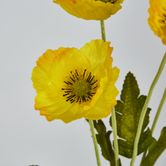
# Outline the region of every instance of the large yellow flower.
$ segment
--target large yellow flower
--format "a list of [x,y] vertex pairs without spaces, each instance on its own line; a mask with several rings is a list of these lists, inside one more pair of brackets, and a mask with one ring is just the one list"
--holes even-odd
[[150,0],[149,16],[148,21],[151,28],[155,34],[161,38],[162,42],[166,45],[166,0]]
[[119,71],[116,67],[112,68],[112,57],[111,59],[112,48],[109,46],[110,42],[105,42],[101,40],[94,40],[79,49],[75,48],[60,48],[57,50],[48,50],[38,59],[37,64],[32,73],[32,79],[34,87],[37,93],[35,100],[35,109],[40,110],[40,114],[46,116],[47,120],[61,119],[66,123],[83,117],[89,119],[93,120],[97,120],[107,116],[111,113],[112,108],[116,105],[116,98],[118,91],[114,84],[118,77]]
[[122,0],[52,0],[58,4],[65,10],[69,13],[77,17],[89,20],[103,20],[108,18],[112,15],[116,13],[120,8],[121,10],[121,3],[124,1]]

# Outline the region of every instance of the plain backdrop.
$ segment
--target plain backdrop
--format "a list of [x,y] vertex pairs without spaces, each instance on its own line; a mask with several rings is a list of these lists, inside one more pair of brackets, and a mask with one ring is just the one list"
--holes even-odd
[[[101,37],[99,22],[79,19],[68,14],[50,0],[0,0],[0,166],[27,166],[31,164],[37,164],[41,166],[95,166],[96,162],[88,124],[82,119],[66,124],[60,121],[47,122],[45,118],[40,116],[38,112],[33,109],[35,92],[32,86],[31,77],[31,72],[36,60],[47,48],[55,49],[61,46],[68,47],[80,47],[91,40]],[[121,69],[120,77],[117,83],[117,87],[121,90],[124,77],[128,71],[132,71],[137,78],[141,90],[141,94],[146,94],[157,70],[165,50],[165,48],[158,38],[153,33],[150,29],[147,23],[147,17],[148,1],[140,0],[125,0],[123,4],[123,9],[106,21],[106,25],[107,39],[111,41],[111,44],[114,48],[113,54],[114,64]],[[153,119],[166,84],[166,71],[165,69],[155,89],[150,105],[152,109],[151,114],[151,121]],[[156,138],[158,138],[161,128],[166,125],[166,104],[161,114],[155,133]],[[163,154],[156,164],[156,166],[164,166],[166,159],[166,153]],[[122,157],[123,165],[129,166],[129,160]],[[102,158],[103,166],[109,166],[108,162]],[[140,156],[135,164],[138,165]],[[108,118],[104,120],[108,123]]]

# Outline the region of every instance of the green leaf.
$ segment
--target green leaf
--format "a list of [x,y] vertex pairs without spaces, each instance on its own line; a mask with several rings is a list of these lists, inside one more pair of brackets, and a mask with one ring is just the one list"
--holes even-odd
[[159,138],[158,141],[154,141],[152,145],[150,147],[147,155],[143,161],[141,165],[142,166],[153,166],[159,157],[164,151],[166,148],[166,128],[165,126],[162,130]]
[[112,148],[111,142],[110,141],[110,137],[111,131],[106,131],[106,128],[102,120],[98,120],[100,121],[94,121],[94,125],[98,133],[97,135],[96,133],[97,140],[99,145],[100,145],[103,157],[107,160],[111,162],[111,165],[115,165],[114,152]]
[[[94,121],[95,130],[96,129],[98,134],[96,134],[97,140],[99,145],[100,145],[103,157],[110,162],[111,166],[115,166],[115,157],[112,145],[110,139],[110,134],[113,132],[109,131],[106,131],[106,128],[102,120],[98,120],[100,121]],[[121,163],[119,159],[119,163],[121,166]]]
[[[140,91],[136,80],[134,76],[131,72],[129,72],[126,77],[123,86],[120,99],[117,103],[116,107],[115,108],[117,123],[117,132],[119,137],[120,137],[118,141],[119,145],[119,153],[123,156],[130,158],[132,157],[133,149],[134,142],[137,130],[140,115],[141,111],[146,99],[146,96],[142,95],[140,95]],[[145,118],[141,135],[138,148],[138,154],[139,154],[145,151],[152,142],[153,140],[150,129],[149,128],[145,130],[149,122],[149,118],[150,108],[148,108]],[[112,120],[110,117],[110,125],[112,125]]]

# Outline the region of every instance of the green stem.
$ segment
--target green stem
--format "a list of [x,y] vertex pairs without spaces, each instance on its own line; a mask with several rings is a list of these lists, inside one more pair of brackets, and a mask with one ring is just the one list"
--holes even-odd
[[153,133],[159,118],[161,111],[166,99],[166,87],[163,94],[163,95],[158,108],[157,112],[155,116],[155,118],[153,122],[151,130],[153,135]]
[[[112,115],[112,126],[113,130],[114,142],[115,156],[115,166],[118,166],[119,164],[119,150],[117,136],[117,129],[116,116],[115,111],[113,108]],[[105,28],[104,20],[102,20],[100,21],[101,29],[101,35],[103,40],[106,41],[106,37]]]
[[[155,116],[155,118],[153,122],[151,130],[152,134],[153,134],[155,128],[157,123],[162,109],[166,99],[166,89],[165,89],[161,100],[159,106],[157,110],[157,112]],[[144,153],[142,157],[141,163],[142,163],[146,156],[147,152],[147,151],[149,148],[144,152]]]
[[97,163],[97,166],[101,166],[101,163],[99,153],[97,141],[95,132],[94,127],[93,121],[91,120],[87,121],[89,122],[91,132],[94,146]]
[[102,20],[100,21],[101,31],[101,35],[103,40],[106,41],[106,37],[105,28],[104,20]]
[[117,136],[117,127],[116,116],[115,109],[113,109],[112,114],[112,126],[114,139],[114,143],[115,155],[115,166],[119,166],[119,150]]
[[130,166],[134,166],[134,163],[136,159],[138,151],[138,145],[142,129],[144,120],[147,110],[148,105],[152,95],[154,88],[157,83],[162,72],[166,63],[166,52],[163,58],[157,73],[150,87],[147,98],[146,99],[145,103],[142,110],[139,121],[136,135],[134,143],[134,146],[132,158],[130,165]]

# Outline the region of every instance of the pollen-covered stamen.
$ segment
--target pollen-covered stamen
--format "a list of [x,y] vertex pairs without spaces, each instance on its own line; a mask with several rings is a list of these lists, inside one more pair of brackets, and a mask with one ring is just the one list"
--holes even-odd
[[80,103],[85,102],[86,102],[92,99],[93,96],[96,92],[98,85],[98,81],[96,80],[94,75],[92,75],[92,73],[87,71],[87,69],[85,69],[81,74],[76,70],[73,72],[71,71],[67,81],[64,81],[65,85],[65,87],[61,89],[64,93],[63,96],[65,97],[67,102],[70,101],[71,103],[76,102]]

